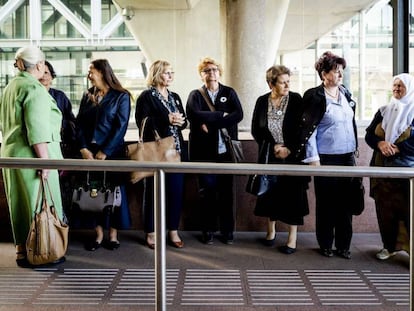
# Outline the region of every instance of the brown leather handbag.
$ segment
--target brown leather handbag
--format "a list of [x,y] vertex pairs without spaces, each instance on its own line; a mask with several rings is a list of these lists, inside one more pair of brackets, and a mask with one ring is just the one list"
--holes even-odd
[[[27,259],[31,265],[40,265],[50,263],[63,257],[67,251],[69,226],[60,220],[56,212],[50,190],[47,180],[41,178],[34,217],[30,229],[26,243]],[[47,199],[46,192],[46,188],[48,190],[52,204],[50,205]]]
[[[164,138],[161,138],[156,130],[154,130],[155,141],[144,142],[143,140],[146,121],[147,121],[147,118],[144,118],[141,124],[141,128],[139,130],[138,139],[137,143],[128,145],[128,158],[132,160],[145,162],[149,161],[158,162],[180,162],[181,158],[179,152],[176,150],[174,138],[173,136],[168,136]],[[130,180],[132,183],[136,183],[146,177],[152,176],[154,172],[150,171],[136,171],[131,173]]]

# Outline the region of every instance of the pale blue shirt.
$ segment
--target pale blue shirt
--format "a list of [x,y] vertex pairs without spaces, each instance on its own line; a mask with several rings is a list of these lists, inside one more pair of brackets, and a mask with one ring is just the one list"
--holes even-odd
[[319,161],[319,154],[342,154],[354,152],[356,149],[356,143],[354,131],[353,120],[354,112],[351,106],[355,103],[349,103],[343,93],[340,92],[339,100],[337,103],[334,99],[326,98],[326,111],[321,121],[309,139],[306,145],[306,157],[304,161],[306,163],[315,161]]
[[[219,154],[223,154],[227,152],[227,151],[223,137],[222,137],[220,129],[218,131],[218,139],[219,137],[218,144],[218,152]],[[207,89],[208,94],[213,104],[214,105],[218,92],[218,90],[215,92],[214,93]]]

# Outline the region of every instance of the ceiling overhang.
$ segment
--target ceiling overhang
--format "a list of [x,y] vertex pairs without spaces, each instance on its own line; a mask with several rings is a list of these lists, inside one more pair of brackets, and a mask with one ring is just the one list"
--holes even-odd
[[[278,54],[283,54],[288,52],[302,50],[338,26],[347,21],[356,14],[371,7],[376,3],[386,1],[384,0],[348,0],[344,1],[320,0],[290,0],[288,10],[284,27],[279,45]],[[113,0],[121,9],[128,7],[134,10],[190,10],[196,6],[200,0]]]

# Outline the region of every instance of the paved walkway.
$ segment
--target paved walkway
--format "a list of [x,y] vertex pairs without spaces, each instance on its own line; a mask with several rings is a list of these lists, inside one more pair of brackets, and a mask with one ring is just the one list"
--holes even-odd
[[[384,262],[375,259],[375,254],[381,244],[379,234],[355,234],[351,251],[353,258],[349,260],[337,257],[327,258],[318,254],[314,233],[299,233],[298,250],[294,255],[281,254],[277,249],[263,246],[260,240],[264,233],[252,232],[236,232],[234,245],[224,245],[217,238],[212,246],[199,243],[199,232],[181,232],[186,246],[182,249],[167,248],[167,309],[190,311],[233,310],[288,311],[381,310],[405,311],[409,309],[409,256],[403,252]],[[77,231],[72,233],[66,262],[57,267],[35,270],[16,268],[14,260],[14,249],[11,243],[0,243],[1,260],[0,265],[0,311],[33,310],[154,310],[154,251],[144,246],[144,236],[142,232],[124,231],[120,234],[121,248],[114,251],[101,248],[94,252],[85,251],[82,244],[93,236],[90,231]],[[279,233],[277,246],[283,244],[287,234]]]

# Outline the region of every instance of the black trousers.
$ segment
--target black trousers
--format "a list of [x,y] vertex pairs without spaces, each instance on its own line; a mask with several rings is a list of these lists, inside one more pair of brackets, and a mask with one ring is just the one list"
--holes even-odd
[[[223,233],[230,233],[234,231],[233,193],[233,175],[223,174],[200,174],[198,178],[199,182],[200,208],[200,213],[201,227],[203,232],[214,232],[219,230]],[[229,157],[227,153],[225,155],[220,155],[217,162],[230,162]]]
[[[316,203],[316,235],[319,246],[323,249],[331,249],[334,243],[337,250],[349,250],[353,233],[352,224],[352,213],[347,198],[353,194],[349,192],[349,186],[350,178],[342,177],[325,177],[315,176],[314,180]],[[320,155],[320,159],[321,165],[350,166],[355,166],[355,161],[353,153],[337,155]]]

